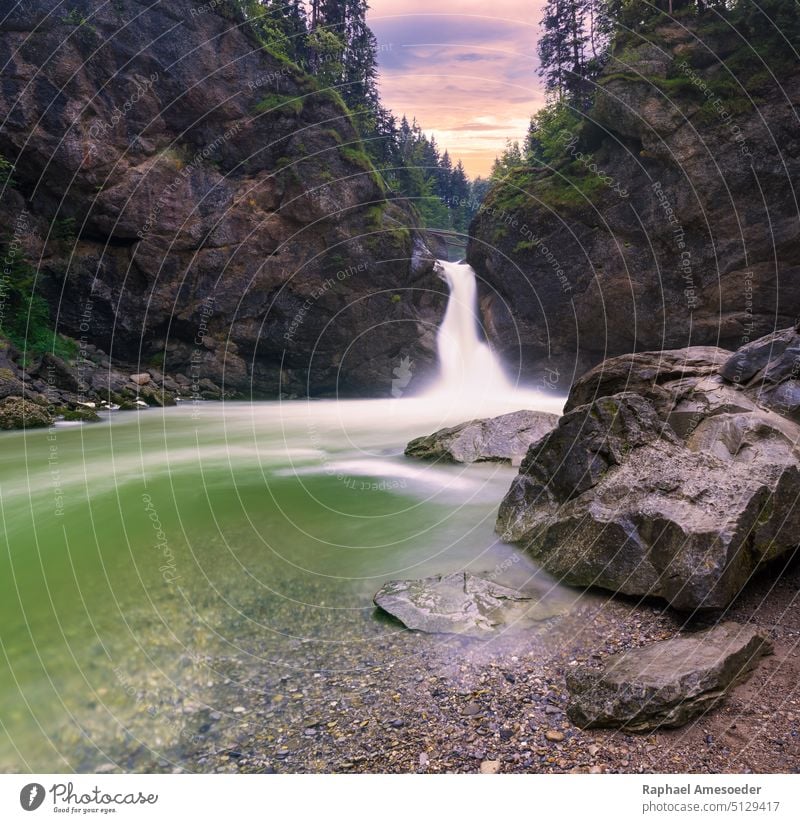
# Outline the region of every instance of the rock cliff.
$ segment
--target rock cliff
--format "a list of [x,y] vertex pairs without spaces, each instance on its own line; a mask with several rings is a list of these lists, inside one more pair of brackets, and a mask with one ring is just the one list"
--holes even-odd
[[648,32],[631,32],[620,40],[599,82],[595,103],[578,132],[561,134],[561,159],[548,167],[531,165],[514,171],[505,182],[494,185],[473,224],[467,258],[483,280],[482,311],[490,339],[509,361],[520,362],[528,379],[540,377],[547,366],[559,369],[563,391],[587,368],[609,357],[631,352],[712,345],[734,350],[751,340],[794,323],[800,303],[800,223],[793,181],[800,175],[800,139],[795,108],[800,101],[800,72],[796,61],[745,38],[714,14],[713,19],[685,24],[677,21]]
[[108,3],[31,0],[9,9],[0,23],[0,63],[4,68],[0,105],[0,156],[14,165],[11,185],[2,184],[3,246],[31,263],[58,331],[107,352],[112,360],[211,383],[246,396],[331,393],[389,395],[395,366],[409,357],[419,377],[433,361],[434,331],[443,307],[443,286],[430,270],[429,254],[410,210],[388,192],[374,171],[341,100],[262,43],[229,2],[118,0]]

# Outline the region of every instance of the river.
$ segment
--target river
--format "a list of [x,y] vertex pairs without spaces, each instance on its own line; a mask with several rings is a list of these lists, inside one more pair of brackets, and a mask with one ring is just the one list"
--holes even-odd
[[496,509],[516,470],[489,463],[465,466],[418,463],[402,456],[407,440],[480,412],[491,415],[533,405],[557,411],[563,400],[512,391],[504,394],[495,386],[471,409],[456,392],[380,400],[186,404],[173,408],[107,414],[101,423],[4,434],[0,482],[0,627],[3,655],[0,661],[0,770],[41,772],[91,770],[122,761],[128,769],[167,767],[199,741],[207,716],[232,718],[248,710],[247,693],[256,681],[269,688],[293,675],[309,678],[373,665],[376,644],[404,629],[376,614],[371,597],[384,581],[466,570],[493,572],[506,583],[532,586],[539,579],[533,563],[493,534]]

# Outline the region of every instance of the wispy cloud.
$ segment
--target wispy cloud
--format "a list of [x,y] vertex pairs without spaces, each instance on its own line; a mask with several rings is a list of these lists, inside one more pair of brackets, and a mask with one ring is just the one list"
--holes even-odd
[[463,161],[470,175],[487,174],[496,155],[502,150],[506,139],[523,139],[531,114],[543,104],[544,97],[537,74],[536,44],[543,0],[494,0],[487,15],[487,3],[474,0],[374,0],[369,20],[380,44],[381,89],[384,103],[399,115],[415,116],[425,132],[434,134],[440,146],[448,148],[453,156]]

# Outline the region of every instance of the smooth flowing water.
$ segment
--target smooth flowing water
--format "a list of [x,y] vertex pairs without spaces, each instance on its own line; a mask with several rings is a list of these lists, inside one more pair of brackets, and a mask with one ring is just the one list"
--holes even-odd
[[[233,717],[244,699],[242,682],[268,682],[299,669],[306,677],[357,668],[372,657],[375,642],[402,629],[377,617],[370,598],[385,580],[469,570],[509,570],[504,579],[524,585],[537,577],[534,566],[493,534],[497,506],[515,471],[502,465],[445,466],[417,463],[402,456],[407,440],[474,415],[512,411],[533,402],[556,409],[562,401],[509,392],[479,399],[476,409],[453,403],[441,394],[397,400],[198,404],[163,410],[111,414],[103,423],[3,435],[0,471],[0,769],[44,772],[94,768],[131,752],[126,768],[140,767],[139,753],[157,756],[183,735],[189,717],[210,711]],[[460,308],[454,321],[465,323]]]
[[440,261],[438,265],[450,291],[450,297],[437,340],[441,375],[435,392],[458,402],[472,406],[490,398],[513,395],[514,390],[503,372],[501,364],[479,333],[480,322],[477,312],[477,284],[474,271],[469,265]]

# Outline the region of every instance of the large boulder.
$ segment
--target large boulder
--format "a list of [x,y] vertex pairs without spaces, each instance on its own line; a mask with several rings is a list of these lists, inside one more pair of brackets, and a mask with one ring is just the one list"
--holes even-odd
[[569,718],[580,727],[612,727],[639,732],[681,726],[693,718],[719,705],[734,686],[749,676],[761,656],[771,653],[772,649],[768,640],[753,627],[729,622],[695,634],[681,636],[610,656],[599,669],[584,664],[570,671],[566,680],[570,698],[567,710]]
[[[624,392],[601,397],[604,382],[591,373],[577,383],[557,428],[531,448],[499,510],[497,529],[505,539],[526,546],[550,573],[568,584],[599,587],[632,595],[662,597],[678,609],[725,608],[760,566],[796,549],[800,532],[800,451],[800,425],[764,407],[696,362],[692,377],[680,376],[675,366],[678,354],[664,360],[669,380],[649,369],[657,359],[655,352],[648,360],[648,375],[636,375],[634,356],[625,356],[608,365],[612,373],[633,369],[632,383],[643,393]],[[713,353],[707,365],[719,367],[718,356]],[[588,395],[595,398],[584,405],[574,405]],[[696,360],[697,351],[687,351],[687,360]]]
[[466,572],[415,580],[387,582],[376,594],[373,600],[376,606],[399,620],[409,629],[430,633],[452,633],[475,637],[485,637],[498,627],[519,620],[542,620],[562,614],[565,609],[556,603],[546,602],[519,591]]
[[53,422],[53,418],[44,407],[20,397],[7,397],[0,401],[0,429],[23,429],[47,427]]
[[590,403],[596,398],[624,392],[633,392],[647,396],[653,405],[670,402],[676,387],[681,381],[714,375],[731,357],[732,352],[721,348],[706,346],[697,346],[684,349],[635,353],[605,360],[587,372],[572,385],[564,411]]
[[468,463],[487,461],[519,463],[531,444],[539,440],[557,425],[558,415],[543,412],[522,410],[490,419],[475,419],[450,428],[444,428],[429,435],[410,441],[404,453],[408,456],[423,459],[440,460],[445,462]]
[[0,399],[23,396],[25,393],[25,387],[22,380],[22,371],[12,359],[8,344],[0,338]]
[[790,327],[756,340],[740,348],[726,360],[719,370],[720,376],[728,383],[743,389],[745,394],[762,404],[800,423],[800,327]]
[[43,380],[51,391],[58,390],[72,394],[78,394],[85,393],[90,387],[85,383],[80,369],[70,365],[61,358],[50,352],[46,351],[36,369],[31,372],[34,376]]

